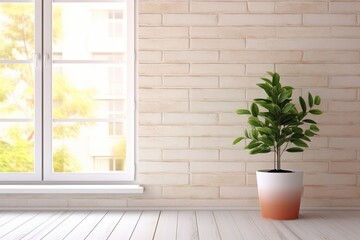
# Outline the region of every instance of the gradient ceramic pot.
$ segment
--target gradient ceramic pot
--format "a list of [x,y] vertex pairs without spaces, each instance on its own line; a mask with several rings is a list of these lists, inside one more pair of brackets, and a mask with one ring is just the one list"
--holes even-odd
[[268,170],[258,170],[256,173],[259,199],[261,211],[263,217],[268,218],[282,220],[286,220],[297,219],[299,215],[300,204],[303,188],[303,172],[299,171],[295,171],[287,173],[280,173],[268,172]]

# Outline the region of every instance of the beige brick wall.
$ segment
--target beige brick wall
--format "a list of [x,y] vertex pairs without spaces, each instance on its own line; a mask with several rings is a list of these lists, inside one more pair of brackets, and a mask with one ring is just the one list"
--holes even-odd
[[[144,197],[128,198],[128,206],[257,206],[255,170],[272,166],[271,155],[261,155],[251,156],[239,146],[232,146],[231,142],[246,125],[246,119],[235,115],[234,111],[238,108],[247,107],[251,100],[262,95],[255,85],[266,71],[277,71],[283,76],[283,81],[296,87],[295,96],[306,96],[308,91],[322,96],[324,115],[317,117],[321,129],[320,136],[314,139],[309,150],[301,154],[289,154],[284,157],[284,167],[305,171],[304,206],[360,206],[360,35],[359,26],[360,3],[356,1],[337,1],[323,0],[295,1],[197,0],[140,0],[140,19],[146,18],[146,23],[140,23],[139,30],[140,39],[139,50],[144,52],[144,60],[140,60],[140,80],[149,81],[146,85],[140,84],[140,113],[153,114],[153,120],[140,117],[140,152],[147,151],[139,159],[140,183],[150,187],[154,185],[162,189],[161,194],[151,199]],[[169,179],[158,179],[164,174],[168,174]],[[155,183],[149,185],[144,178]],[[152,76],[159,80],[151,81]],[[158,23],[159,13],[162,21]]]
[[0,206],[89,207],[234,207],[252,207],[258,205],[256,187],[255,170],[272,167],[271,155],[250,156],[241,146],[232,146],[232,141],[246,125],[246,119],[236,116],[234,110],[247,107],[251,99],[261,94],[255,85],[266,71],[279,71],[285,84],[290,84],[296,88],[295,95],[305,95],[310,91],[323,96],[322,108],[325,113],[317,118],[321,129],[320,136],[313,140],[310,149],[302,154],[289,154],[284,157],[283,167],[305,171],[305,186],[303,206],[324,207],[360,207],[360,2],[355,0],[253,0],[138,0],[139,6],[138,25],[139,47],[139,136],[138,183],[145,187],[144,195],[135,196],[113,195],[65,195],[57,196],[31,195],[1,196]]

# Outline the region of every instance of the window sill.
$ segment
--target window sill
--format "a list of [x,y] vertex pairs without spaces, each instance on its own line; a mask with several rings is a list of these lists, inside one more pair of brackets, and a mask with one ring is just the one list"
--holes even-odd
[[43,194],[47,193],[56,194],[114,194],[142,194],[144,190],[143,186],[135,185],[0,185],[0,194]]

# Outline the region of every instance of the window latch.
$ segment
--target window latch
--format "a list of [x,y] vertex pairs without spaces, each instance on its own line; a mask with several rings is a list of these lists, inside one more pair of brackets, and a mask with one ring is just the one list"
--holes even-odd
[[48,53],[45,53],[43,57],[44,67],[48,66],[47,65],[48,60],[49,62],[50,57]]
[[39,53],[35,53],[34,56],[33,60],[35,67],[38,67],[39,63],[40,60],[41,62],[41,54]]

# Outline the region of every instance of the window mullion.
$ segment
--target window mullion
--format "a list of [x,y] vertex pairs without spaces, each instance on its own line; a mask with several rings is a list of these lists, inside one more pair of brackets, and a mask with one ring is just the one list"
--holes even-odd
[[43,139],[43,180],[47,180],[52,171],[52,105],[52,80],[51,82],[52,76],[52,0],[44,0],[43,3],[43,43],[43,101],[43,132],[44,130]]
[[42,124],[43,109],[42,105],[43,99],[43,91],[42,87],[43,75],[43,67],[41,63],[43,47],[43,39],[42,35],[43,31],[42,27],[43,25],[43,19],[42,0],[35,0],[35,51],[34,58],[35,80],[35,127],[35,173],[37,176],[37,180],[43,180],[43,168],[42,164],[43,154],[42,150],[43,148],[42,144],[43,142],[43,122]]

